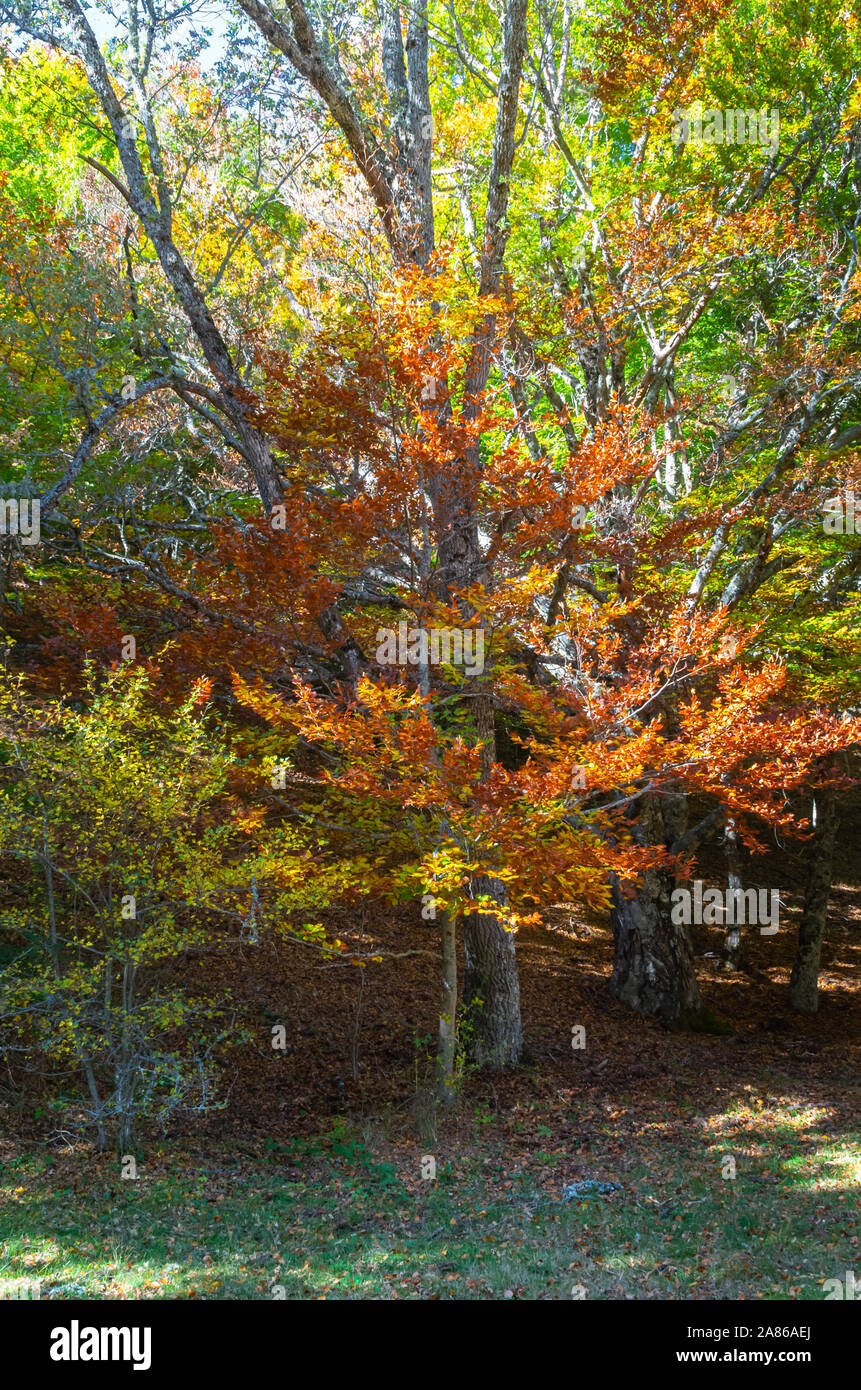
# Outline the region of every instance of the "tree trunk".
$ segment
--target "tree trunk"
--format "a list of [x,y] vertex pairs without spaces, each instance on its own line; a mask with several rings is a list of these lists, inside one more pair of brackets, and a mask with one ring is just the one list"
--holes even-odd
[[[731,818],[727,820],[724,839],[727,863],[729,889],[735,893],[742,889],[740,848],[734,822]],[[740,963],[742,935],[737,912],[733,924],[726,923],[723,966],[727,971],[737,971]]]
[[[401,6],[386,1],[381,7],[382,59],[390,116],[386,140],[377,140],[318,38],[303,0],[290,0],[288,17],[282,23],[261,0],[240,0],[241,7],[266,37],[315,88],[341,130],[378,209],[395,263],[426,267],[434,245],[427,0],[409,5],[405,49]],[[502,19],[503,39],[481,251],[474,341],[464,381],[463,420],[469,424],[478,418],[497,340],[496,312],[488,308],[500,291],[509,224],[508,213],[522,72],[527,46],[527,0],[506,0]],[[484,999],[475,1014],[471,1053],[479,1065],[505,1065],[518,1059],[522,1042],[514,941],[491,913],[465,920],[466,1001]],[[462,599],[471,585],[487,582],[476,515],[483,456],[477,441],[426,479],[433,510],[438,562],[432,589],[445,602],[459,595],[465,624],[473,620]],[[503,903],[504,886],[491,876],[474,882],[473,890]],[[442,380],[427,413],[450,414],[449,382]],[[484,767],[494,760],[493,744],[482,738]]]
[[[467,1046],[470,1062],[479,1067],[499,1068],[519,1063],[523,1043],[518,970],[513,933],[505,929],[492,911],[468,916],[464,922],[465,968],[464,1001],[470,1023]],[[474,701],[477,743],[480,750],[482,780],[488,777],[496,760],[496,748],[493,695],[490,689],[477,691]],[[471,881],[472,897],[487,897],[501,906],[506,902],[505,884],[491,874],[476,874]]]
[[97,1133],[99,1150],[104,1153],[107,1148],[107,1134],[104,1122],[104,1106],[100,1096],[92,1062],[89,1056],[78,1049],[78,1056],[85,1075],[93,1103],[93,1115]]
[[833,856],[838,820],[835,788],[823,787],[818,791],[814,805],[815,833],[811,847],[812,855],[798,937],[797,953],[792,971],[789,990],[791,1007],[800,1013],[815,1013],[818,1009],[818,979],[823,936],[826,923],[833,868]]
[[[464,999],[470,1021],[469,1053],[471,1061],[478,1066],[492,1069],[516,1065],[520,1059],[523,1039],[520,1011],[520,992],[513,934],[500,925],[495,915],[485,912],[472,915],[464,920],[465,969]],[[489,895],[499,902],[504,900],[504,884],[487,876],[475,876],[472,889],[477,896]]]
[[442,978],[442,994],[439,1024],[439,1037],[436,1064],[436,1077],[437,1099],[440,1104],[451,1105],[454,1099],[454,1069],[456,1046],[457,980],[456,922],[447,910],[441,915]]
[[[615,957],[610,989],[614,996],[641,1013],[653,1015],[682,1026],[694,1022],[702,1007],[687,928],[671,922],[671,895],[676,881],[666,870],[649,870],[631,897],[624,894],[615,875],[611,883],[612,899],[611,921],[615,944]],[[684,797],[647,795],[641,799],[641,811],[633,830],[634,841],[641,845],[669,845],[676,840]]]

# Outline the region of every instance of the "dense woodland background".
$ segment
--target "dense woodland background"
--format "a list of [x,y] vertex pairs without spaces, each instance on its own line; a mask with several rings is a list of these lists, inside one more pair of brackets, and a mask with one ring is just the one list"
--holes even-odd
[[[813,1298],[852,1268],[858,1250],[861,643],[861,340],[861,16],[850,3],[653,0],[316,3],[0,0],[0,616],[0,1280],[41,1280],[43,1296]],[[687,921],[677,905],[694,886],[779,901],[778,931],[713,910]],[[484,659],[434,661],[415,633],[455,631]]]

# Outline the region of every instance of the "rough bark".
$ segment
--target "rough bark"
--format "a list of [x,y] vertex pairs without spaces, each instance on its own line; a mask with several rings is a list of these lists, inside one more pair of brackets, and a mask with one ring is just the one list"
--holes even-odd
[[456,922],[450,913],[444,911],[441,916],[442,976],[442,994],[440,1010],[438,1047],[436,1062],[436,1087],[437,1099],[440,1104],[449,1105],[454,1101],[454,1069],[456,1048],[457,980]]
[[[741,873],[741,856],[739,842],[733,819],[727,819],[725,831],[725,843],[728,877],[728,888],[736,893],[742,888]],[[730,971],[737,970],[740,962],[742,935],[740,923],[726,924],[723,966]]]
[[[470,1023],[469,1058],[476,1066],[496,1069],[516,1065],[520,1059],[523,1042],[520,1008],[520,992],[513,934],[502,927],[494,914],[487,912],[473,914],[464,924],[465,966],[464,979],[464,1000]],[[500,903],[504,901],[504,884],[488,876],[476,876],[472,885],[475,896],[488,896]]]
[[816,826],[811,848],[811,860],[798,936],[797,952],[791,975],[789,991],[791,1007],[799,1012],[814,1013],[818,1011],[818,979],[822,945],[832,880],[834,848],[838,823],[836,792],[833,787],[822,787],[817,794],[815,802]]
[[[671,922],[671,896],[676,880],[666,870],[649,870],[632,896],[626,896],[615,876],[611,883],[612,901],[611,922],[614,934],[615,960],[609,988],[614,996],[640,1013],[654,1015],[681,1027],[696,1021],[702,1006],[694,969],[691,943],[687,928]],[[672,845],[680,833],[678,819],[684,799],[647,794],[641,799],[639,816],[633,828],[633,841],[644,846]]]
[[[471,1023],[467,1050],[471,1062],[479,1067],[498,1068],[515,1065],[519,1062],[523,1044],[518,970],[513,933],[502,926],[497,915],[487,912],[467,917],[464,922],[465,973],[464,980],[464,1009]],[[477,692],[475,701],[476,736],[481,758],[482,776],[487,777],[496,758],[496,746],[493,697],[490,689]],[[499,880],[487,875],[475,875],[470,886],[474,897],[487,896],[501,905],[505,902],[505,887]]]

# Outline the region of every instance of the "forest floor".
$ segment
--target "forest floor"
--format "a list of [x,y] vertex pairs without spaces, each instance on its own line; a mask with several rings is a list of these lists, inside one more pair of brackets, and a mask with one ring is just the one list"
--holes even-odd
[[[725,1034],[675,1033],[635,1015],[607,994],[613,940],[606,924],[562,905],[518,941],[527,1059],[515,1074],[462,1076],[455,1106],[436,1120],[421,1101],[430,1069],[439,992],[436,931],[415,906],[331,912],[326,924],[352,947],[385,957],[363,970],[322,960],[310,950],[246,946],[242,962],[209,956],[190,964],[208,990],[230,990],[260,1032],[231,1059],[226,1107],[142,1146],[136,1180],[121,1180],[118,1159],[54,1141],[9,1103],[0,1112],[0,1281],[37,1281],[43,1298],[451,1298],[822,1299],[824,1281],[861,1273],[861,880],[856,823],[843,829],[823,960],[820,1013],[809,1018],[791,1013],[786,999],[806,857],[804,845],[757,862],[756,883],[781,887],[780,933],[746,937],[744,972],[719,969],[720,929],[693,929],[703,1000],[728,1026]],[[271,1047],[272,1027],[286,1026],[286,1049]],[[717,884],[720,865],[705,860],[701,876]],[[585,1049],[570,1046],[574,1025],[586,1028]]]

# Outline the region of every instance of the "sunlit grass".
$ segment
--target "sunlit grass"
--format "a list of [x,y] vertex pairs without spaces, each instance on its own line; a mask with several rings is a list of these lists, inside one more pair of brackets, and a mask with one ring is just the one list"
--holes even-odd
[[[620,1158],[611,1117],[589,1155],[589,1171],[622,1184],[613,1196],[561,1202],[560,1151],[540,1152],[514,1166],[498,1133],[467,1155],[442,1158],[433,1184],[404,1183],[405,1171],[417,1172],[417,1154],[385,1162],[344,1126],[317,1142],[273,1148],[264,1159],[211,1150],[204,1161],[183,1150],[166,1148],[141,1161],[139,1181],[121,1181],[118,1163],[84,1153],[55,1159],[22,1156],[0,1170],[0,1280],[40,1279],[43,1298],[424,1298],[568,1298],[581,1285],[589,1298],[821,1298],[823,1281],[859,1267],[861,1147],[857,1133],[823,1133],[829,1110],[744,1093],[716,1117],[692,1114],[681,1123],[686,1142],[673,1143],[666,1123],[643,1125]],[[531,1110],[533,1133],[544,1138],[541,1110]]]

